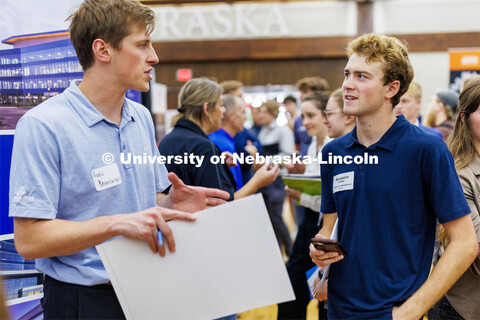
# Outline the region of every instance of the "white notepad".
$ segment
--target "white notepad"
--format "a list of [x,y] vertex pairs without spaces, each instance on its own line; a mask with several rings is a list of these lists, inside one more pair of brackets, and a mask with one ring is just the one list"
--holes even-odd
[[168,222],[176,240],[176,252],[162,257],[152,253],[147,242],[120,238],[96,246],[127,319],[212,319],[268,305],[294,300],[295,298],[264,202],[261,195],[254,195],[249,197],[199,212],[195,222],[175,221]]

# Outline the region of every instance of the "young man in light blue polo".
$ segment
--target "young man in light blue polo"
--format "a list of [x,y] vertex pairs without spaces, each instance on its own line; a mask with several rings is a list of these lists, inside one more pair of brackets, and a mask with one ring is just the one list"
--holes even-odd
[[[352,41],[348,47],[348,59],[343,85],[344,113],[356,116],[356,126],[352,132],[334,140],[322,149],[323,160],[329,154],[354,157],[368,155],[378,157],[378,164],[351,163],[347,164],[322,164],[322,202],[321,210],[324,214],[324,226],[317,237],[330,237],[335,222],[338,216],[338,239],[347,252],[347,256],[316,250],[311,244],[310,252],[313,262],[322,267],[331,264],[328,286],[328,313],[330,319],[418,319],[440,298],[468,267],[477,255],[478,245],[466,202],[454,166],[452,156],[442,140],[409,123],[403,115],[395,117],[392,109],[406,91],[414,75],[405,45],[395,38],[368,33]],[[444,226],[451,241],[446,251],[429,277],[434,244],[436,219]]]
[[[15,135],[10,183],[10,216],[14,217],[15,241],[18,252],[27,259],[36,259],[36,267],[45,274],[43,306],[45,319],[125,318],[104,267],[94,246],[116,236],[123,236],[147,241],[153,252],[165,256],[165,247],[159,243],[157,230],[161,230],[170,250],[175,251],[173,235],[165,221],[174,219],[195,220],[189,213],[224,202],[218,198],[228,199],[228,193],[219,190],[186,186],[173,174],[168,174],[164,166],[159,164],[125,164],[120,161],[120,153],[129,153],[133,156],[158,156],[152,119],[146,107],[124,98],[127,89],[148,91],[152,67],[159,60],[153,49],[150,34],[154,27],[154,12],[135,0],[86,0],[71,17],[71,39],[85,73],[83,80],[75,81],[61,94],[48,100],[25,114],[18,123]],[[170,187],[169,196],[161,194]]]

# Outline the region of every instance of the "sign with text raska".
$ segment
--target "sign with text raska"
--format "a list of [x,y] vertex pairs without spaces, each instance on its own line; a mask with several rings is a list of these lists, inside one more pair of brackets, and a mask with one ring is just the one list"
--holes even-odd
[[188,5],[174,6],[158,6],[153,8],[156,14],[156,28],[152,34],[153,41],[193,41],[215,39],[240,39],[285,37],[289,38],[302,37],[355,35],[357,18],[355,2],[349,1],[344,2],[332,1],[307,1],[305,2],[285,2],[218,4]]

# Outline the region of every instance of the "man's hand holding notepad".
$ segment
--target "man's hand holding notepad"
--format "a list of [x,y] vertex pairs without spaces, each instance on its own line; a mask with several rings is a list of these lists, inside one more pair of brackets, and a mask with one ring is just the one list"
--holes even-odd
[[282,179],[289,188],[298,190],[304,193],[311,195],[321,195],[321,180],[319,176],[308,176],[301,174],[286,174],[282,175]]

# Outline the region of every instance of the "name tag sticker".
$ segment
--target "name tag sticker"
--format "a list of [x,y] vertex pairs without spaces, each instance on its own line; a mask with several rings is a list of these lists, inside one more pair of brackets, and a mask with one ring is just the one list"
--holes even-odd
[[108,165],[92,170],[92,175],[96,190],[101,191],[113,187],[122,183],[121,176],[117,164],[113,162],[113,164]]
[[342,173],[334,176],[333,179],[333,193],[335,193],[341,191],[349,190],[353,190],[354,180],[354,171],[349,171],[351,172]]

